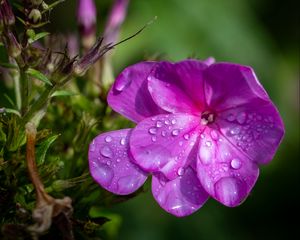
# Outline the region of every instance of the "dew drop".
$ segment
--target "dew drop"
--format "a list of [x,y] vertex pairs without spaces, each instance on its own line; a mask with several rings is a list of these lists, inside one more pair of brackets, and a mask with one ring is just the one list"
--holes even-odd
[[238,170],[236,169],[240,169],[242,164],[240,160],[236,158],[235,158],[231,160],[230,165],[232,168]]
[[151,138],[152,142],[156,142],[157,138],[156,136],[152,136]]
[[204,134],[200,134],[200,136],[203,140],[205,137],[205,135]]
[[96,140],[93,140],[89,148],[89,151],[94,152],[96,148],[95,141]]
[[135,189],[136,189],[139,183],[140,178],[136,176],[132,175],[128,176],[122,177],[117,181],[118,190],[124,194],[130,193],[131,192]]
[[177,171],[178,176],[180,176],[184,175],[185,171],[186,170],[182,167],[180,167]]
[[117,158],[116,161],[118,163],[122,160],[119,158]]
[[240,133],[240,128],[239,127],[235,127],[231,129],[230,132],[231,135],[236,135]]
[[111,165],[111,161],[108,160],[106,163],[109,167]]
[[205,144],[207,147],[211,147],[212,146],[212,142],[210,141],[206,141]]
[[171,134],[173,135],[171,136],[178,136],[180,131],[179,129],[174,129]]
[[214,186],[216,195],[216,198],[225,205],[228,206],[235,206],[239,204],[244,198],[246,195],[246,187],[244,182],[235,178],[231,177],[223,177],[216,182]]
[[92,171],[92,175],[95,179],[97,181],[102,185],[108,185],[110,184],[112,179],[113,179],[114,174],[112,169],[108,166],[106,164],[100,163],[98,163],[94,165],[95,167],[94,171]]
[[163,122],[167,125],[171,124],[170,123],[170,121],[168,119]]
[[231,122],[235,120],[235,116],[233,114],[229,114],[227,117],[227,120]]
[[120,144],[124,146],[126,143],[126,139],[125,138],[121,138],[120,143]]
[[245,123],[246,119],[247,116],[245,112],[241,112],[237,115],[237,119],[238,123],[242,124]]
[[183,145],[183,141],[179,141],[179,146],[182,146]]
[[213,140],[218,140],[219,135],[218,134],[216,130],[212,130],[211,133],[210,133]]
[[130,86],[131,82],[131,79],[129,78],[125,78],[125,77],[123,78],[118,81],[116,81],[115,85],[115,89],[120,92],[121,92],[125,89]]
[[171,122],[174,126],[176,123],[176,119],[172,119]]
[[189,134],[184,134],[184,136],[183,136],[185,140],[187,140],[191,137],[190,136]]
[[156,123],[156,127],[159,128],[163,126],[163,123],[161,121],[157,121]]
[[105,147],[101,148],[100,152],[102,156],[108,158],[112,158],[113,154],[112,150],[107,146],[103,146]]
[[163,130],[161,133],[161,134],[164,138],[167,134],[167,132]]
[[105,142],[108,143],[112,141],[112,137],[110,136],[106,136],[105,138]]
[[157,128],[153,127],[151,128],[149,128],[149,133],[155,135],[157,132]]

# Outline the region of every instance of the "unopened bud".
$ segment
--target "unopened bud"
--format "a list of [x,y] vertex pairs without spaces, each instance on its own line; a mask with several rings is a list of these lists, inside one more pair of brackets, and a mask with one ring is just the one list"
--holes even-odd
[[77,20],[79,27],[80,32],[83,37],[87,37],[96,34],[96,27],[97,13],[95,4],[93,0],[80,0],[78,1],[77,10]]
[[8,48],[8,53],[11,57],[15,58],[19,56],[21,53],[21,46],[16,38],[13,33],[9,31],[9,32],[6,33],[5,38],[6,36],[5,43],[7,50]]
[[42,18],[41,12],[37,9],[32,9],[28,16],[29,19],[32,20],[33,23],[35,23],[39,22]]
[[[1,11],[0,20],[0,25],[1,25],[1,17],[3,22],[2,24],[9,25],[13,25],[15,22],[15,17],[11,7],[7,0],[0,0],[0,13]],[[0,27],[1,29],[1,26]]]

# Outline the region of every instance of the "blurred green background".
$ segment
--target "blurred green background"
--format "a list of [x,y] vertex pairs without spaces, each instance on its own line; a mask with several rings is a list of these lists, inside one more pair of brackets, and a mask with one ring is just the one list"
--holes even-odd
[[[174,61],[190,57],[196,57],[202,59],[213,56],[219,61],[233,62],[252,66],[272,99],[278,107],[286,127],[286,135],[273,161],[267,166],[262,166],[260,178],[248,199],[240,206],[236,208],[228,208],[211,199],[197,212],[191,216],[179,219],[164,212],[152,198],[150,189],[146,192],[131,200],[108,209],[115,222],[120,222],[118,233],[113,228],[113,224],[108,223],[105,227],[110,234],[111,238],[137,240],[198,239],[227,239],[231,240],[274,239],[291,239],[299,235],[297,217],[299,194],[299,87],[299,15],[296,1],[290,0],[280,1],[262,0],[131,0],[128,16],[122,28],[121,38],[125,38],[133,33],[154,17],[158,17],[157,21],[147,28],[144,32],[133,39],[117,47],[113,56],[113,66],[116,75],[128,65],[146,58],[162,57]],[[76,30],[75,7],[75,1],[67,1],[52,13],[52,23],[50,27],[54,31],[69,33]],[[104,0],[98,0],[98,8],[99,34],[102,31],[108,11],[112,1]]]

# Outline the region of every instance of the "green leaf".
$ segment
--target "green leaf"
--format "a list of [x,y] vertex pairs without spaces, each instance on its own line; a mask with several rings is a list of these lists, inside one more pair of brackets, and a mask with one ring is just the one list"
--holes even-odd
[[24,25],[26,26],[26,25],[25,21],[21,18],[17,16],[16,18]]
[[16,115],[20,117],[21,117],[20,111],[19,113],[17,110],[9,108],[4,108],[4,112],[7,113],[15,114]]
[[72,96],[77,95],[77,93],[69,92],[71,91],[61,90],[57,90],[59,91],[55,91],[51,96],[51,97],[64,96]]
[[52,83],[50,81],[44,74],[37,70],[30,68],[26,71],[27,73],[27,74],[47,84],[51,86],[52,86]]
[[46,153],[50,146],[60,135],[58,134],[59,135],[54,135],[50,137],[45,140],[37,147],[36,154],[37,163],[39,164],[43,164],[45,160]]
[[51,10],[59,4],[65,1],[66,0],[57,0],[57,1],[49,5],[48,6],[45,10],[42,11],[42,15],[43,14],[46,12]]
[[17,65],[9,63],[4,63],[0,62],[0,66],[5,68],[9,68],[16,69],[19,67]]
[[45,37],[45,36],[49,35],[49,32],[42,32],[40,33],[34,35],[36,36],[31,37],[28,41],[30,44],[40,39]]

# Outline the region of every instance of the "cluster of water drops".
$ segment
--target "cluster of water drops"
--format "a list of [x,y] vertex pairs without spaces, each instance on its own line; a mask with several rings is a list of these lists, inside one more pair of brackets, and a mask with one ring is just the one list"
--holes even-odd
[[126,137],[122,136],[118,137],[114,137],[107,134],[106,136],[94,139],[90,146],[89,151],[91,162],[90,162],[92,170],[93,177],[100,183],[105,186],[109,186],[113,189],[118,189],[125,192],[133,188],[139,183],[141,179],[139,175],[140,169],[135,165],[129,162],[128,149],[125,145],[128,144]]
[[232,127],[229,128],[226,135],[234,139],[237,144],[237,146],[244,150],[244,151],[248,151],[250,147],[252,147],[257,140],[261,139],[273,129],[274,125],[272,117],[268,116],[263,116],[256,113],[252,113],[248,114],[244,112],[241,112],[237,114],[230,113],[226,119],[231,123],[233,123]]

